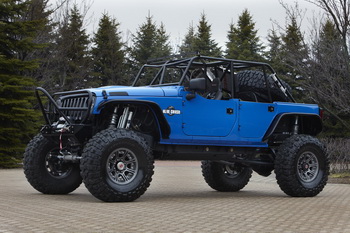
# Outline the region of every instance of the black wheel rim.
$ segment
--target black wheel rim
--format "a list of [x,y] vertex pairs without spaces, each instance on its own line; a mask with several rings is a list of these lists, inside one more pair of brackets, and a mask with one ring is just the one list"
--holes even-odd
[[72,165],[64,162],[64,161],[57,158],[58,150],[52,150],[46,155],[45,160],[45,166],[47,171],[52,177],[57,178],[63,178],[68,176],[72,170]]
[[317,157],[313,152],[308,151],[303,153],[302,153],[298,159],[297,164],[297,173],[300,179],[304,182],[308,183],[313,181],[316,179],[319,172],[319,163]]
[[114,183],[120,185],[125,185],[130,183],[134,180],[137,175],[138,171],[138,161],[136,155],[130,150],[126,148],[119,148],[115,150],[108,156],[107,161],[106,167],[107,171],[107,174],[110,180]]
[[236,178],[240,173],[241,172],[240,169],[238,169],[236,165],[224,165],[223,167],[223,171],[226,177],[227,176],[229,178]]

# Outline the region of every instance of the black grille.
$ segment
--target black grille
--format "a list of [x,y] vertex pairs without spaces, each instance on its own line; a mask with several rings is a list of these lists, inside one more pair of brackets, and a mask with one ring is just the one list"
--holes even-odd
[[[69,125],[80,124],[78,125],[85,124],[89,119],[89,115],[91,112],[93,106],[94,98],[93,94],[88,90],[80,90],[76,91],[60,92],[56,93],[51,96],[46,90],[40,87],[36,87],[35,93],[37,98],[45,120],[47,125],[51,126],[56,122],[62,117]],[[45,102],[48,102],[45,108],[43,104],[42,97],[44,97]]]
[[88,113],[89,107],[89,96],[87,95],[80,94],[78,95],[66,96],[62,96],[59,100],[58,102],[60,106],[60,110],[68,117],[76,123],[82,122]]

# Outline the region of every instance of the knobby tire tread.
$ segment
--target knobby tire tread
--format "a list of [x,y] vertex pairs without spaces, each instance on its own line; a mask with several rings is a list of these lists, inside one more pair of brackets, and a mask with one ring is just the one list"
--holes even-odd
[[[260,71],[246,70],[239,72],[236,74],[240,84],[240,91],[247,92],[253,92],[259,95],[260,99],[267,101],[268,99],[268,94],[264,73]],[[274,84],[272,78],[268,76],[267,78],[270,88],[271,94],[273,101],[289,101],[288,96],[287,98],[283,92],[276,86]],[[287,89],[291,90],[291,88],[282,80],[283,86],[284,84],[287,88]]]
[[[83,152],[83,157],[81,161],[81,175],[83,178],[85,185],[92,195],[101,200],[107,202],[125,202],[132,201],[140,197],[147,189],[150,185],[154,171],[154,162],[151,149],[146,140],[133,131],[118,129],[108,129],[100,132],[93,137],[87,144]],[[106,174],[102,174],[104,164],[102,164],[103,159],[103,152],[105,147],[118,140],[131,140],[136,142],[142,149],[145,153],[146,157],[146,176],[138,186],[138,187],[127,192],[122,192],[110,187],[106,181]]]
[[[297,197],[311,197],[315,196],[321,192],[327,183],[329,171],[329,160],[326,154],[324,147],[319,140],[309,135],[294,135],[286,140],[278,149],[276,158],[275,163],[275,171],[277,182],[283,192],[290,196]],[[312,145],[317,147],[321,152],[319,159],[319,167],[323,167],[320,175],[322,175],[320,182],[319,182],[312,187],[307,187],[297,178],[296,159],[299,150],[303,147],[308,145]]]
[[241,173],[238,177],[234,179],[230,179],[226,177],[223,173],[221,166],[225,166],[224,165],[211,161],[202,161],[202,165],[201,166],[202,170],[202,174],[206,182],[209,186],[215,190],[222,192],[236,192],[244,188],[248,183],[252,175],[252,169],[247,167],[243,168],[243,173]]
[[44,160],[41,156],[45,157],[44,152],[45,147],[52,146],[52,147],[56,146],[52,143],[41,134],[38,134],[29,142],[25,150],[23,162],[24,173],[28,181],[35,189],[44,194],[67,194],[73,191],[79,187],[82,182],[78,165],[73,164],[73,170],[67,177],[63,178],[55,178],[50,175],[46,170]]

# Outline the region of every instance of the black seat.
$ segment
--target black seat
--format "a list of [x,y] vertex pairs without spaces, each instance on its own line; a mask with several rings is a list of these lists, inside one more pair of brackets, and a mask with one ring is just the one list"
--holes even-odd
[[221,82],[219,78],[215,78],[214,80],[208,83],[207,89],[207,93],[206,98],[211,99],[219,100],[222,99],[223,94],[222,93]]

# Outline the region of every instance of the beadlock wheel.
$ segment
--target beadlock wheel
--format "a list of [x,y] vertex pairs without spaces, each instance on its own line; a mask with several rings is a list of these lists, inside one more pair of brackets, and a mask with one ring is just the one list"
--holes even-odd
[[143,195],[149,186],[154,172],[154,161],[150,146],[142,135],[130,130],[112,128],[103,130],[92,137],[85,147],[83,153],[80,165],[81,171],[85,186],[93,196],[103,201],[110,202],[122,202],[133,201]]
[[114,183],[122,185],[124,184],[128,184],[134,180],[137,175],[138,171],[138,161],[136,155],[130,150],[126,148],[119,148],[112,152],[108,157],[106,167],[107,165],[107,172],[108,176]]
[[316,155],[309,151],[301,154],[297,162],[297,173],[300,179],[305,182],[311,182],[315,180],[318,174],[319,170],[319,163]]
[[40,134],[39,134],[33,138],[27,146],[24,155],[24,162],[23,166],[25,175],[29,183],[38,191],[45,194],[67,194],[79,187],[82,182],[80,174],[79,164],[73,163],[65,162],[57,158],[59,152],[58,145],[47,139]]
[[323,189],[327,183],[329,171],[329,160],[326,154],[324,147],[318,139],[308,135],[294,135],[284,141],[282,145],[277,149],[275,164],[275,171],[277,182],[283,192],[290,196],[297,197],[312,197],[318,195]]
[[56,157],[58,156],[55,156],[55,153],[58,153],[58,149],[55,149],[47,154],[45,158],[45,166],[48,173],[53,177],[59,179],[69,176],[69,175],[72,170],[72,166],[68,165],[70,164],[65,163],[61,160]]

